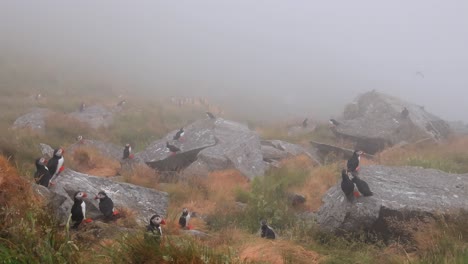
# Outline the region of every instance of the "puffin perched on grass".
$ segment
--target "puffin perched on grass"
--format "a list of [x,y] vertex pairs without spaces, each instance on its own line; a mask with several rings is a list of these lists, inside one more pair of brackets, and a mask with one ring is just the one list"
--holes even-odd
[[131,156],[131,150],[132,152],[131,145],[127,143],[125,146],[123,153],[123,159],[127,159],[131,157],[130,154]]
[[189,228],[188,224],[189,222],[190,216],[189,212],[187,208],[183,208],[182,214],[179,219],[179,226],[184,229],[188,229]]
[[87,222],[91,222],[91,220],[90,219],[86,219],[86,203],[82,199],[87,197],[87,193],[80,191],[79,191],[74,194],[74,203],[71,209],[71,219],[73,223],[73,224],[72,228],[76,229],[83,221]]
[[99,200],[99,208],[101,212],[104,216],[106,220],[111,220],[111,219],[119,214],[114,208],[114,204],[111,198],[109,198],[105,192],[106,191],[100,191],[95,197],[96,200]]
[[152,216],[147,227],[147,233],[148,235],[157,237],[161,237],[163,234],[161,226],[166,224],[165,220],[160,216],[160,215],[156,214]]
[[52,177],[48,169],[45,164],[46,161],[45,158],[38,158],[35,163],[36,167],[36,171],[34,175],[34,178],[37,184],[41,185],[48,188],[51,183],[50,181]]
[[271,227],[267,225],[267,221],[266,220],[262,220],[261,223],[261,237],[263,238],[270,239],[274,239],[276,238],[276,234],[275,233]]

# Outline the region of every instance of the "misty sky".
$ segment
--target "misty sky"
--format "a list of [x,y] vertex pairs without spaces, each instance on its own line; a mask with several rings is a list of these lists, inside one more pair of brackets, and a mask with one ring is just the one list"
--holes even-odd
[[341,112],[345,103],[349,102],[361,92],[376,89],[425,106],[427,110],[450,120],[462,119],[468,122],[468,107],[465,102],[468,95],[468,1],[397,0],[309,1],[258,1],[222,0],[200,1],[142,1],[90,0],[70,1],[32,0],[28,1],[0,0],[0,54],[11,52],[30,54],[71,71],[92,71],[132,90],[142,90],[168,95],[197,95],[215,98],[221,102],[238,102],[240,109],[257,113],[287,113],[293,116],[305,116],[327,118]]

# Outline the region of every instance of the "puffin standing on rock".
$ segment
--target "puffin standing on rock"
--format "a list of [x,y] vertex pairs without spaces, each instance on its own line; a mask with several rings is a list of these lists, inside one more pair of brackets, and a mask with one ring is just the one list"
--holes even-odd
[[330,125],[336,126],[340,125],[340,123],[334,119],[330,119],[329,121]]
[[49,187],[49,185],[53,185],[50,181],[52,177],[48,169],[45,164],[46,161],[45,158],[38,158],[35,163],[36,165],[36,171],[34,175],[34,178],[37,184],[41,185],[45,187]]
[[183,139],[185,133],[183,128],[182,128],[174,135],[173,140],[183,141],[184,137]]
[[87,223],[93,221],[90,219],[85,219],[86,213],[86,205],[83,199],[87,197],[87,193],[80,191],[79,191],[74,194],[74,203],[71,209],[71,219],[74,223],[72,227],[76,229],[83,221],[83,220]]
[[77,143],[80,144],[84,144],[84,140],[82,135],[78,135],[76,138]]
[[207,116],[211,119],[216,119],[216,117],[210,112],[206,112]]
[[53,157],[48,161],[47,166],[48,169],[52,176],[52,179],[60,174],[64,169],[63,164],[64,164],[64,160],[63,153],[64,152],[62,148],[57,148],[59,149],[54,150]]
[[131,154],[132,148],[131,150],[131,145],[127,143],[125,146],[123,153],[123,159],[127,159],[132,157],[130,156]]
[[173,145],[169,144],[169,142],[166,142],[166,146],[169,150],[171,153],[171,155],[175,155],[176,153],[180,151],[181,150],[177,147]]
[[361,179],[357,176],[354,176],[352,180],[355,183],[358,190],[363,196],[372,196],[373,194],[373,193],[370,189],[368,185],[365,181]]
[[363,153],[363,152],[359,150],[355,150],[352,156],[347,162],[347,170],[354,176],[352,177],[356,177],[360,168],[359,166],[360,160],[360,155],[364,154]]
[[341,188],[344,193],[349,200],[351,198],[354,191],[354,183],[350,180],[346,170],[344,168],[342,171],[342,177]]
[[109,198],[105,192],[106,191],[100,191],[95,197],[96,200],[99,200],[99,208],[101,212],[104,216],[106,220],[110,220],[113,217],[118,215],[119,213],[114,208],[114,204],[111,198]]

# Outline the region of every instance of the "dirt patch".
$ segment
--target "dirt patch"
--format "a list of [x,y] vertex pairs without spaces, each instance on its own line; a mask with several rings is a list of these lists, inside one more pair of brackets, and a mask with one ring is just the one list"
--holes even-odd
[[247,245],[241,250],[240,257],[242,261],[261,262],[274,264],[293,263],[306,263],[310,264],[319,263],[320,255],[313,251],[309,251],[298,245],[291,244],[290,242],[278,240],[272,241],[274,240],[257,239],[255,242]]

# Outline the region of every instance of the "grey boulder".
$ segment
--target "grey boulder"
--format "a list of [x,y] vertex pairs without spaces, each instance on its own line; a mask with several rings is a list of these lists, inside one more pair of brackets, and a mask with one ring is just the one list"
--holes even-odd
[[[136,154],[136,158],[143,160],[149,165],[155,162],[164,160],[173,164],[183,164],[183,166],[177,166],[177,169],[184,169],[184,174],[189,175],[195,173],[207,174],[211,171],[216,170],[229,169],[233,168],[238,170],[246,176],[250,178],[264,174],[265,169],[259,136],[242,124],[218,118],[219,119],[206,119],[197,121],[184,128],[185,134],[184,139],[180,141],[172,140],[177,130],[170,133],[164,138],[154,142],[144,151]],[[166,146],[166,141],[174,145],[182,150],[172,157]]]
[[306,155],[317,164],[321,164],[320,163],[316,154],[314,151],[307,149],[299,145],[280,140],[261,140],[261,148],[264,161],[269,162],[278,161],[285,158],[292,157],[300,155]]
[[125,183],[116,182],[104,178],[87,175],[67,169],[53,180],[57,183],[48,189],[41,186],[35,186],[36,191],[44,197],[48,202],[48,206],[52,208],[56,213],[57,217],[62,224],[67,221],[73,202],[73,195],[78,191],[84,191],[89,195],[84,200],[87,206],[87,218],[94,218],[102,215],[99,209],[98,200],[94,200],[94,196],[103,189],[113,201],[115,207],[119,207],[129,209],[134,212],[138,225],[146,225],[150,217],[154,214],[166,215],[168,203],[168,194],[164,192]]
[[46,127],[46,119],[49,112],[47,109],[39,108],[35,108],[30,112],[19,117],[14,121],[13,128],[18,129],[25,128],[30,129],[34,131],[40,132],[44,132]]
[[[339,120],[340,124],[332,129],[338,135],[356,142],[356,148],[362,150],[367,153],[373,154],[383,149],[388,145],[391,146],[404,141],[409,143],[428,138],[433,138],[437,140],[448,137],[452,132],[448,123],[440,118],[428,112],[421,106],[415,105],[395,97],[374,91],[370,91],[361,95],[352,103],[346,106],[343,115],[343,120]],[[403,115],[402,112],[405,107],[408,109],[408,116]]]
[[91,106],[87,107],[82,111],[77,111],[70,113],[70,117],[71,116],[95,129],[102,127],[108,127],[112,124],[114,112],[109,110],[102,106],[96,105]]
[[367,197],[360,197],[347,200],[342,191],[340,185],[341,181],[324,195],[323,204],[317,214],[317,221],[322,229],[333,232],[349,232],[363,230],[385,231],[385,217],[398,216],[403,219],[418,215],[451,214],[461,210],[468,210],[468,174],[452,174],[432,169],[425,169],[417,167],[392,167],[377,165],[363,167],[360,173],[360,178],[366,181],[374,195]]

